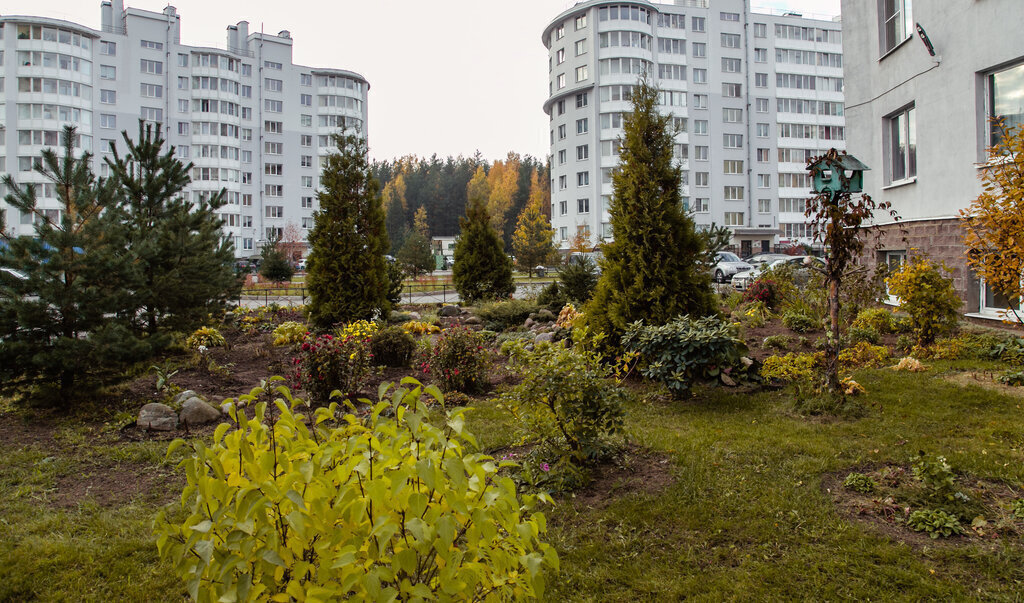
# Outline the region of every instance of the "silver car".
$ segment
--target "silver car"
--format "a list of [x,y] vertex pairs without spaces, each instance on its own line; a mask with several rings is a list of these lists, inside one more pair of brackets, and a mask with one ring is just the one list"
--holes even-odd
[[725,251],[716,253],[715,258],[715,264],[711,271],[715,282],[722,283],[728,282],[736,273],[748,271],[752,269],[751,265],[743,261],[734,253]]

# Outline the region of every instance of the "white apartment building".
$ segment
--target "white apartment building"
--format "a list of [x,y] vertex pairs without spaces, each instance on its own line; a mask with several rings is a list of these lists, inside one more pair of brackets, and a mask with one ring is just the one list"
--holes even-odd
[[884,248],[868,261],[898,265],[910,254],[922,254],[950,266],[954,283],[964,302],[963,312],[973,318],[1002,320],[1012,302],[980,280],[967,265],[958,213],[983,191],[979,175],[989,162],[987,151],[997,135],[989,120],[995,116],[1011,127],[1024,125],[1024,49],[1019,30],[1024,18],[1024,3],[1019,0],[843,0],[850,126],[849,151],[873,169],[865,173],[864,190],[877,201],[889,201],[902,218],[897,225],[887,216],[875,216],[885,237]]
[[[67,21],[33,16],[0,16],[0,173],[11,173],[18,183],[35,183],[42,208],[57,218],[59,211],[52,187],[32,170],[43,148],[60,146],[60,131],[66,123],[78,127],[80,148],[94,153],[96,173],[105,177],[111,142],[123,153],[122,129],[135,139],[140,119],[162,123],[165,136],[182,160],[195,163],[189,193],[196,200],[226,189],[227,204],[221,209],[226,235],[233,239],[239,258],[257,254],[262,243],[288,232],[304,238],[313,221],[321,164],[333,147],[329,136],[344,127],[366,133],[368,81],[359,74],[344,70],[303,66],[292,63],[292,38],[287,30],[274,35],[250,32],[246,20],[228,27],[226,48],[188,46],[180,42],[181,17],[171,5],[159,13],[127,7],[119,0],[102,2],[100,30]],[[22,214],[0,201],[10,233],[27,236],[33,232],[33,214]]]
[[765,250],[781,242],[810,243],[812,236],[803,214],[810,187],[805,167],[807,159],[833,147],[845,149],[842,40],[840,20],[809,19],[795,13],[765,14],[751,12],[749,0],[676,0],[675,4],[594,0],[579,3],[552,19],[541,39],[549,51],[549,97],[543,107],[550,118],[552,221],[556,242],[564,250],[577,232],[587,235],[593,241],[612,238],[608,210],[612,194],[612,173],[617,165],[623,113],[630,111],[629,95],[642,71],[662,90],[662,111],[671,115],[678,129],[676,155],[683,169],[682,196],[700,228],[714,223],[732,228],[737,249],[742,255]]

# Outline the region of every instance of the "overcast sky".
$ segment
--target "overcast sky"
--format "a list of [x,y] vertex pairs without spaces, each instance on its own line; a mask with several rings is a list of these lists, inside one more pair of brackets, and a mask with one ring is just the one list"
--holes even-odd
[[[548,151],[548,120],[541,108],[547,94],[547,52],[541,41],[542,30],[556,15],[576,3],[570,0],[342,0],[324,1],[250,0],[244,1],[174,0],[182,25],[182,43],[225,48],[226,27],[244,19],[250,22],[250,32],[289,30],[294,40],[293,61],[302,65],[348,69],[362,74],[371,84],[368,103],[370,152],[375,159],[388,159],[408,154],[471,155],[478,149],[488,160],[504,157],[509,150],[542,158]],[[0,1],[0,14],[30,14],[65,19],[99,29],[100,0],[41,0],[18,2]],[[754,0],[752,6],[777,8],[830,17],[839,14],[839,0]],[[126,6],[160,12],[168,3],[162,0],[126,0]]]

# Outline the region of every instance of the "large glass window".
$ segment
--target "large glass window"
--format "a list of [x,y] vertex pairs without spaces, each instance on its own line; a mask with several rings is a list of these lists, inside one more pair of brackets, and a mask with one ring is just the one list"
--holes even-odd
[[880,49],[882,54],[886,54],[914,33],[914,23],[912,15],[912,0],[879,0]]
[[[1020,127],[1024,126],[1024,63],[989,75],[990,104],[989,116],[1001,121],[1006,128]],[[995,145],[1000,141],[1001,133],[997,126],[993,123],[990,144]]]
[[888,147],[889,155],[886,163],[889,170],[887,182],[891,183],[916,177],[916,137],[915,110],[914,106],[910,106],[887,118],[889,143]]

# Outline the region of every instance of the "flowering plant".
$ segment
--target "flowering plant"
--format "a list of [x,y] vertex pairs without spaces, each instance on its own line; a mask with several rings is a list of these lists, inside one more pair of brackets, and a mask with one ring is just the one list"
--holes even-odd
[[490,352],[484,348],[481,336],[466,327],[457,327],[446,330],[441,336],[432,351],[428,365],[422,368],[434,374],[438,384],[443,391],[475,392],[481,389],[485,381],[484,377],[490,364]]
[[743,294],[743,302],[758,301],[763,303],[769,307],[774,307],[779,303],[778,286],[772,278],[762,277],[752,283]]
[[307,392],[311,400],[323,403],[328,402],[333,391],[338,390],[343,395],[351,395],[358,391],[365,383],[371,371],[370,337],[344,336],[336,336],[329,334],[308,334],[300,345],[299,356],[293,359],[295,367],[293,377],[295,384]]

